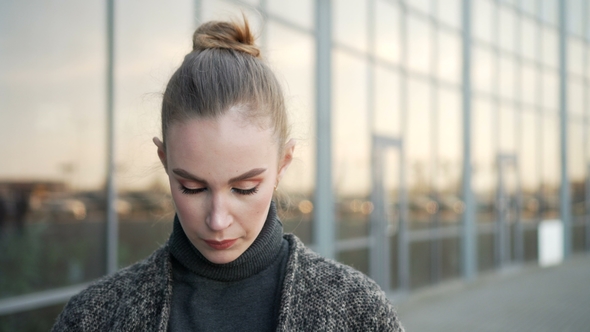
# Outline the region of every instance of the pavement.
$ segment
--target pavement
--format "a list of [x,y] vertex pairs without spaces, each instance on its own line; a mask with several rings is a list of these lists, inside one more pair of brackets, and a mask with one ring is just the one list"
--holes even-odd
[[518,268],[514,268],[481,276],[472,282],[456,281],[412,292],[408,298],[395,302],[400,320],[405,329],[410,332],[447,331],[563,331],[590,331],[590,254],[577,254],[560,265],[542,268],[536,265],[530,265]]

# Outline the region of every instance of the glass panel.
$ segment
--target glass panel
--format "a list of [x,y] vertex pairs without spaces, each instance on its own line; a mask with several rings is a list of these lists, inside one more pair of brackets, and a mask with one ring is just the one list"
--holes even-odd
[[438,111],[436,123],[438,127],[437,134],[437,139],[438,167],[435,180],[436,189],[439,194],[439,217],[444,227],[450,223],[458,223],[464,209],[464,205],[460,198],[462,174],[462,142],[463,126],[461,96],[460,90],[456,89],[438,89]]
[[492,37],[492,20],[494,16],[494,11],[496,7],[491,0],[476,0],[473,4],[472,8],[473,36],[478,39],[491,44],[493,40]]
[[499,63],[499,93],[502,98],[512,100],[516,97],[515,93],[516,85],[516,64],[512,58],[505,56],[501,56]]
[[568,72],[571,74],[580,76],[584,75],[584,44],[582,41],[570,37],[568,38],[567,63]]
[[[211,20],[217,20],[240,19],[243,12],[249,20],[250,26],[257,37],[262,33],[262,17],[256,8],[246,5],[239,4],[233,1],[223,0],[201,0],[202,11],[201,16],[201,21],[204,22]],[[192,10],[191,8],[186,10]]]
[[540,150],[539,152],[540,144],[538,138],[539,118],[536,112],[530,109],[528,109],[522,112],[521,141],[519,166],[522,180],[522,192],[523,198],[522,205],[522,217],[523,221],[532,221],[537,219],[540,204],[538,199],[540,162],[539,162]]
[[556,71],[545,70],[542,74],[542,87],[541,96],[543,104],[545,108],[553,110],[557,110],[559,106],[559,79]]
[[390,62],[399,63],[401,56],[401,46],[400,25],[401,15],[398,4],[387,2],[383,0],[377,0],[375,3],[376,7],[375,12],[375,47],[376,55]]
[[335,0],[332,2],[333,14],[333,32],[335,41],[356,49],[363,51],[367,50],[367,0]]
[[438,47],[437,62],[438,62],[437,67],[438,74],[440,79],[449,81],[450,83],[460,84],[462,77],[461,73],[462,67],[462,44],[460,35],[453,33],[449,33],[443,30],[437,30],[437,43]]
[[516,42],[517,27],[516,20],[516,15],[513,9],[505,6],[499,6],[499,46],[505,50],[513,53],[515,52]]
[[488,48],[473,47],[473,54],[472,77],[475,90],[488,93],[492,93],[493,81],[496,64],[494,55]]
[[194,23],[186,13],[190,12],[192,4],[188,3],[173,5],[156,1],[136,1],[124,1],[117,6],[117,51],[116,66],[118,73],[115,85],[117,89],[116,107],[117,186],[120,191],[118,200],[119,216],[119,266],[125,266],[144,258],[166,241],[171,231],[174,212],[170,197],[168,180],[157,156],[155,147],[152,143],[152,137],[161,135],[160,122],[161,98],[155,91],[162,92],[171,75],[190,48]]
[[[295,160],[290,166],[282,180],[278,192],[278,198],[281,202],[280,216],[287,232],[293,232],[307,243],[311,242],[311,219],[313,215],[313,207],[312,198],[315,188],[315,169],[316,159],[315,133],[315,71],[315,43],[312,35],[301,33],[280,24],[269,21],[267,28],[268,44],[268,60],[282,84],[290,117],[291,135],[297,142],[295,153]],[[284,193],[286,199],[282,199]]]
[[525,12],[531,15],[537,15],[537,1],[535,0],[520,0],[520,8]]
[[311,0],[291,0],[287,1],[281,0],[271,0],[267,2],[268,11],[296,24],[308,29],[313,29],[314,25],[314,2]]
[[348,238],[368,235],[368,217],[373,208],[369,200],[371,182],[370,173],[370,155],[371,151],[369,115],[367,111],[367,79],[367,63],[337,49],[334,54],[333,98],[333,161],[333,179],[337,202],[337,216],[339,239]]
[[559,2],[561,0],[544,0],[540,2],[542,7],[541,9],[542,11],[542,17],[544,21],[553,25],[556,26],[558,25]]
[[521,66],[521,87],[520,92],[521,96],[521,101],[525,104],[532,105],[536,104],[536,91],[538,86],[537,84],[539,75],[537,75],[536,67],[530,64],[526,63]]
[[499,112],[499,135],[500,149],[501,153],[511,153],[515,152],[516,148],[516,115],[514,109],[510,106],[505,104],[501,106]]
[[398,72],[387,69],[380,66],[375,66],[375,79],[374,90],[375,96],[375,113],[373,117],[373,129],[375,133],[393,137],[401,137],[401,132],[400,89],[400,76]]
[[462,11],[462,5],[461,0],[436,0],[437,6],[437,14],[440,21],[450,25],[456,28],[461,28],[462,22],[461,23]]
[[431,260],[431,255],[432,251],[430,247],[432,243],[429,241],[410,242],[410,274],[411,278],[410,283],[410,287],[413,289],[428,285],[431,280],[432,267]]
[[0,96],[0,138],[4,143],[0,145],[1,160],[0,165],[0,298],[4,298],[94,280],[105,273],[105,258],[104,254],[105,232],[106,135],[105,80],[104,5],[102,1],[70,2],[49,2],[0,2]]
[[543,116],[543,125],[542,127],[543,135],[541,135],[542,143],[542,158],[543,162],[541,165],[542,188],[543,198],[541,206],[542,210],[542,217],[545,219],[553,219],[559,217],[559,189],[560,179],[559,146],[559,124],[557,115],[552,113],[548,113]]
[[585,180],[586,174],[586,164],[584,160],[584,151],[583,122],[579,121],[573,121],[568,124],[568,149],[567,153],[568,161],[568,175],[570,180],[571,200],[572,205],[571,210],[573,216],[582,216],[586,214],[585,199],[586,184]]
[[436,212],[436,202],[430,198],[432,173],[432,151],[434,124],[431,115],[431,88],[427,82],[417,79],[410,78],[408,81],[408,107],[407,114],[408,122],[405,137],[404,146],[407,159],[407,185],[409,195],[410,223],[410,228],[414,229],[427,227],[432,215]]
[[542,47],[542,58],[545,65],[557,68],[558,66],[558,53],[559,49],[558,42],[558,34],[556,29],[552,28],[544,27],[542,33],[542,39],[541,43]]
[[407,37],[408,49],[408,67],[412,70],[425,74],[430,73],[432,55],[432,42],[433,30],[429,21],[417,17],[412,15],[407,15],[407,21],[408,33]]
[[473,136],[473,189],[477,199],[477,216],[478,222],[490,222],[494,220],[495,211],[494,206],[496,183],[496,174],[495,159],[496,151],[494,130],[494,126],[496,122],[491,104],[488,100],[480,99],[474,99],[473,104],[473,126],[472,130]]
[[461,271],[461,261],[460,257],[461,243],[461,238],[451,237],[453,238],[446,238],[441,240],[441,276],[442,280],[454,278],[459,278]]
[[568,96],[567,107],[568,113],[573,115],[573,119],[581,119],[584,114],[584,93],[583,95],[584,87],[583,82],[576,79],[570,78],[568,81],[567,98]]
[[567,24],[568,32],[579,36],[583,36],[583,15],[584,3],[583,5],[584,0],[566,0],[567,20],[566,19]]
[[533,61],[540,60],[540,55],[537,50],[538,36],[539,29],[538,28],[535,21],[525,17],[521,17],[521,27],[520,48],[522,56],[528,59]]
[[411,1],[407,1],[408,6],[409,6],[420,11],[421,11],[426,14],[431,14],[431,0],[409,0]]

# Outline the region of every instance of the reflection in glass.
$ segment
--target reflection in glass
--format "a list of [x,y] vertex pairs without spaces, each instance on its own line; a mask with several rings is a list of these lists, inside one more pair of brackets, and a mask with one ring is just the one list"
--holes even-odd
[[473,57],[472,72],[471,71],[473,86],[474,90],[482,92],[491,93],[492,91],[494,74],[496,65],[495,57],[490,49],[481,47],[473,47],[472,50]]
[[435,188],[438,193],[438,205],[439,219],[442,223],[442,226],[459,222],[460,218],[465,207],[460,198],[460,191],[462,171],[462,125],[463,127],[460,90],[442,88],[438,90],[437,102],[438,100],[436,123],[438,127],[437,132],[436,146],[437,154],[437,170],[435,178]]
[[432,216],[437,212],[437,203],[431,198],[432,164],[433,125],[431,101],[431,88],[427,82],[419,79],[408,78],[408,94],[407,127],[405,134],[404,148],[407,159],[406,171],[407,177],[407,187],[409,199],[409,207],[410,229],[427,228]]
[[333,34],[335,41],[356,49],[363,51],[367,51],[367,0],[335,0],[332,2],[333,18]]
[[437,10],[436,10],[439,20],[456,28],[461,28],[462,6],[461,0],[440,0],[436,2],[437,6]]
[[559,186],[560,182],[559,145],[559,127],[558,116],[554,113],[547,112],[543,116],[542,131],[544,135],[541,135],[543,160],[541,167],[542,195],[541,211],[543,219],[553,219],[559,217]]
[[268,24],[268,60],[282,85],[285,96],[291,124],[291,136],[298,141],[295,151],[295,159],[291,164],[280,185],[278,198],[281,203],[280,216],[287,232],[293,232],[307,243],[311,242],[311,221],[314,206],[312,196],[315,189],[315,143],[313,139],[315,131],[314,85],[315,51],[314,39],[311,35],[305,34],[276,23],[271,20]]
[[519,162],[522,185],[522,217],[523,221],[534,221],[538,220],[540,202],[538,197],[540,174],[539,175],[540,166],[539,159],[540,153],[539,149],[540,145],[538,141],[539,117],[535,110],[531,109],[526,109],[522,112],[521,141],[521,145],[519,149]]
[[439,78],[446,81],[456,84],[461,84],[462,44],[460,35],[455,33],[451,33],[441,30],[437,30],[437,56],[436,54],[437,62],[437,69]]
[[500,56],[499,67],[499,93],[502,98],[512,100],[517,96],[515,96],[516,80],[516,66],[515,62],[511,57],[505,56]]
[[370,160],[371,146],[369,130],[370,126],[367,108],[367,94],[366,83],[367,63],[340,50],[334,51],[333,96],[333,182],[336,195],[338,231],[340,239],[350,238],[368,235],[368,227],[369,215],[372,211],[369,194],[371,189],[370,179]]
[[584,18],[583,14],[584,4],[585,0],[567,0],[566,3],[567,5],[565,6],[567,11],[566,15],[567,17],[566,23],[568,32],[575,35],[582,36],[584,24],[583,20]]
[[538,104],[537,97],[538,95],[536,90],[538,86],[537,81],[540,76],[538,72],[534,66],[528,63],[523,63],[521,67],[520,92],[520,97],[523,104],[530,105]]
[[258,10],[252,6],[239,4],[238,2],[226,0],[201,0],[201,12],[199,18],[201,22],[212,20],[225,20],[233,18],[237,19],[241,18],[242,14],[245,14],[249,22],[251,29],[254,31],[255,35],[261,35],[263,24],[262,16]]
[[[0,3],[1,22],[0,37],[2,49],[0,53],[0,130],[2,160],[0,164],[0,299],[89,281],[102,275],[105,270],[104,240],[106,160],[106,114],[103,101],[105,76],[104,45],[101,38],[103,32],[102,1],[87,1],[84,6],[72,6],[68,3],[34,4],[22,2]],[[30,10],[37,5],[42,6],[43,10]]]
[[400,82],[400,77],[399,73],[380,66],[375,66],[375,81],[374,86],[375,110],[373,118],[373,129],[375,133],[391,137],[401,137],[401,126],[400,95],[401,91]]
[[520,0],[520,6],[521,10],[522,10],[530,15],[536,16],[538,13],[537,6],[538,8],[537,1],[535,0]]
[[161,96],[163,88],[186,54],[191,51],[191,38],[195,23],[190,15],[185,14],[192,10],[192,4],[179,2],[165,3],[154,1],[141,2],[127,1],[117,5],[117,15],[119,19],[117,25],[117,72],[115,84],[117,91],[116,117],[117,176],[119,220],[119,266],[124,267],[146,257],[167,240],[171,231],[174,213],[167,176],[156,154],[156,150],[151,137],[161,136],[160,116]]
[[288,1],[280,0],[271,0],[267,2],[268,11],[296,24],[308,29],[312,29],[314,25],[313,21],[314,17],[313,11],[314,9],[314,2],[311,0],[292,0]]
[[535,21],[527,17],[521,17],[520,27],[521,27],[520,45],[519,46],[521,55],[525,58],[529,60],[536,61],[540,61],[541,54],[539,54],[537,50],[538,36],[539,30],[537,25]]
[[556,68],[558,67],[558,31],[554,28],[545,26],[542,30],[542,38],[541,42],[542,48],[542,54],[541,54],[544,65],[550,66]]
[[543,107],[550,110],[557,110],[559,106],[559,78],[557,72],[552,70],[544,70],[542,73],[542,82],[541,99]]
[[401,48],[400,23],[401,17],[399,7],[397,4],[382,0],[377,0],[375,3],[375,52],[377,56],[394,63],[399,63],[401,56]]
[[571,121],[568,125],[568,152],[567,156],[568,160],[568,175],[570,183],[571,207],[572,216],[582,216],[586,214],[586,208],[585,204],[586,194],[586,183],[585,179],[587,167],[584,158],[583,129],[583,122],[577,121]]
[[472,130],[473,136],[473,178],[472,180],[474,193],[477,201],[477,218],[478,222],[490,222],[494,220],[495,213],[494,204],[496,186],[496,177],[495,156],[496,154],[495,137],[493,129],[496,122],[491,103],[487,100],[478,98],[473,100],[473,126]]
[[568,80],[567,99],[567,107],[568,113],[572,114],[574,119],[581,118],[584,114],[584,86],[584,82],[572,77]]
[[584,43],[578,39],[570,37],[567,43],[567,68],[570,74],[582,76],[584,73]]
[[493,42],[492,35],[492,25],[494,14],[494,10],[496,7],[492,0],[475,0],[472,5],[472,10],[471,12],[473,16],[472,20],[473,24],[473,36],[478,39],[485,42],[490,44]]
[[408,53],[409,55],[407,60],[409,69],[424,74],[429,73],[431,65],[431,59],[433,55],[432,50],[433,47],[432,42],[433,30],[429,21],[412,15],[407,15],[407,37]]
[[426,14],[431,14],[431,5],[432,1],[428,0],[411,0],[413,1],[408,1],[407,5],[422,12]]
[[501,153],[514,153],[516,150],[516,128],[517,130],[516,121],[516,113],[514,109],[510,106],[506,104],[502,104],[499,110],[499,147]]
[[499,6],[499,21],[498,25],[499,29],[499,47],[511,53],[515,53],[517,28],[516,19],[516,15],[513,8],[505,6]]

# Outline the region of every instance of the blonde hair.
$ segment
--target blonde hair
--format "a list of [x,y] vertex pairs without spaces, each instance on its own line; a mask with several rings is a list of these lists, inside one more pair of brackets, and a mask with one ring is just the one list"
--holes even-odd
[[186,55],[182,64],[173,75],[167,85],[162,101],[162,132],[164,144],[166,143],[166,133],[171,124],[194,118],[217,118],[225,113],[231,108],[237,106],[243,115],[251,119],[269,119],[281,153],[289,135],[289,129],[283,93],[279,83],[272,71],[262,58],[245,16],[242,23],[213,21],[207,22],[198,27],[193,36],[193,50]]

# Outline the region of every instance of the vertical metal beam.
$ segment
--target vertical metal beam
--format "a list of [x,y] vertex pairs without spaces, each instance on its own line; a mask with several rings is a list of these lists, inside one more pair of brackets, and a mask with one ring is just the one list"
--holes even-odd
[[107,0],[107,71],[106,75],[107,113],[107,180],[107,209],[106,213],[107,217],[106,228],[106,262],[107,274],[112,274],[118,270],[118,217],[116,209],[116,204],[117,196],[115,184],[115,127],[114,104],[114,41],[115,15],[114,0]]
[[568,175],[567,144],[567,126],[568,122],[567,103],[567,35],[566,0],[560,0],[559,5],[559,85],[560,111],[559,109],[560,119],[560,155],[561,167],[560,178],[561,182],[560,191],[560,213],[564,228],[564,256],[568,257],[571,253],[572,244],[571,237],[572,239],[570,189]]
[[462,192],[465,208],[463,216],[462,239],[462,274],[465,279],[470,280],[475,278],[477,271],[477,230],[475,222],[475,205],[471,183],[472,174],[471,159],[471,79],[470,75],[471,71],[471,0],[462,0],[462,33],[463,45],[462,49],[463,61],[462,75],[463,91],[462,99],[463,115],[463,165]]
[[316,250],[326,258],[335,258],[335,235],[334,202],[332,187],[331,128],[331,50],[332,46],[331,19],[331,0],[315,0],[316,45],[316,122],[317,138],[316,155],[317,161],[315,198],[314,221],[314,242]]

